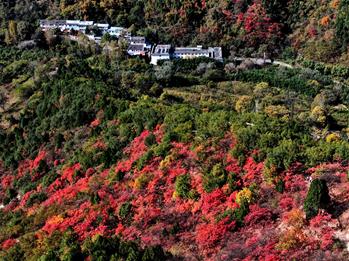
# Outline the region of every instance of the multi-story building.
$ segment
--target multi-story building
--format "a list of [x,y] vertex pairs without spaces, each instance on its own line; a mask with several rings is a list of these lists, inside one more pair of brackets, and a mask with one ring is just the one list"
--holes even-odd
[[128,51],[127,51],[129,55],[133,56],[146,55],[151,49],[151,44],[150,44],[147,42],[145,37],[139,36],[129,36],[131,37],[126,37],[126,41],[127,40],[129,44]]
[[61,30],[66,27],[66,20],[40,20],[40,26],[43,31],[49,30],[52,29],[56,29],[56,28]]
[[95,23],[93,21],[89,21],[71,20],[40,20],[40,26],[44,31],[52,29],[58,29],[61,31],[73,31],[71,30],[79,31],[85,33],[87,27],[91,26]]
[[222,61],[222,51],[221,47],[210,47],[207,49],[203,49],[203,47],[202,46],[198,46],[196,47],[176,47],[173,52],[172,57],[175,59],[188,59],[202,57],[212,58],[218,60]]
[[190,59],[194,58],[205,57],[215,59],[219,61],[223,61],[222,51],[221,47],[210,47],[204,50],[202,46],[192,47],[177,47],[173,48],[169,45],[159,45],[154,48],[151,59],[152,64],[156,65],[159,60],[182,59]]
[[151,55],[151,64],[156,65],[157,65],[158,61],[163,60],[170,60],[171,57],[172,47],[171,45],[164,44],[166,45],[161,44],[163,45],[157,45],[154,49],[153,53]]

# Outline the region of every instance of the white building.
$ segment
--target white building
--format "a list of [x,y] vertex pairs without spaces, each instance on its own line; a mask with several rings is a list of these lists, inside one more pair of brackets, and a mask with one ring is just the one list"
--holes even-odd
[[110,25],[109,27],[109,24],[96,23],[94,26],[95,26],[100,30],[103,35],[107,33],[109,29]]
[[207,49],[203,49],[201,45],[196,47],[177,47],[174,49],[173,56],[174,59],[189,59],[201,57],[205,57],[215,59],[221,61],[222,61],[222,51],[221,47],[210,47]]
[[141,36],[132,36],[127,39],[130,44],[145,44],[146,42],[146,41],[145,37]]
[[156,65],[157,65],[158,61],[163,60],[170,60],[171,45],[157,45],[154,49],[154,50],[151,56],[151,64]]
[[[79,31],[85,33],[88,26],[92,26],[94,23],[93,21],[89,21],[71,20],[67,20],[65,30],[71,31],[72,30]],[[64,31],[63,29],[62,31]]]
[[129,35],[130,34],[125,28],[121,27],[110,27],[107,32],[112,36],[114,36],[118,38],[121,36],[125,35]]
[[42,29],[44,31],[52,29],[58,29],[63,32],[64,31],[73,31],[71,30],[79,31],[85,33],[88,26],[92,26],[94,23],[93,21],[89,21],[71,20],[40,20],[40,26]]
[[139,36],[133,36],[126,38],[129,44],[128,51],[127,51],[129,55],[134,56],[144,55],[151,50],[151,45],[147,43],[145,37]]
[[195,58],[204,57],[215,59],[222,62],[223,60],[222,51],[221,47],[210,47],[204,50],[202,46],[192,47],[177,47],[172,49],[170,45],[159,45],[155,47],[155,48],[151,58],[151,63],[157,66],[158,60],[181,59],[191,59]]
[[128,48],[127,53],[131,56],[142,56],[146,55],[147,50],[144,45],[145,44],[130,44]]
[[54,29],[58,28],[59,29],[61,30],[66,27],[66,21],[64,20],[40,20],[40,26],[43,31]]

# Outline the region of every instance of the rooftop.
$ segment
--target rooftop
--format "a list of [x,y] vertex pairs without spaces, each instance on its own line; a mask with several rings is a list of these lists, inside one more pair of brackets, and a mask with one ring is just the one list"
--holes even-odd
[[128,48],[128,51],[144,51],[144,49],[145,49],[143,44],[130,44]]
[[109,24],[96,23],[95,26],[103,28],[109,28]]
[[129,42],[133,43],[137,43],[141,44],[140,43],[144,44],[146,41],[145,37],[139,36],[132,36],[129,38]]
[[210,51],[207,49],[203,49],[196,47],[178,47],[180,48],[175,48],[174,53],[175,54],[185,54],[183,53],[188,54],[206,54]]
[[40,20],[40,24],[45,25],[58,25],[56,24],[65,25],[67,23],[66,20]]
[[165,45],[158,45],[156,46],[154,51],[154,55],[159,55],[164,54],[169,55],[170,49],[171,49],[171,45],[167,45],[163,44]]

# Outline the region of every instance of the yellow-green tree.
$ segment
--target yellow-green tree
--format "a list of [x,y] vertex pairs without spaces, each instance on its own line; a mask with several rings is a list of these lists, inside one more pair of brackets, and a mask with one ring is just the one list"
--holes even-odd
[[5,42],[7,45],[11,45],[17,43],[17,39],[18,35],[17,30],[17,23],[15,21],[11,20],[10,20],[8,26],[8,27],[5,32]]

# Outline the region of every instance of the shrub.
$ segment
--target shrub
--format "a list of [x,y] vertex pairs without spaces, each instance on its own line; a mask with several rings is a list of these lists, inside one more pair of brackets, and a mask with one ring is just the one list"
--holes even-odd
[[224,167],[221,163],[217,163],[219,164],[214,165],[212,169],[209,173],[204,176],[204,181],[203,179],[204,184],[203,184],[205,192],[210,192],[217,188],[219,188],[223,186],[227,181],[227,173]]
[[340,140],[340,136],[339,135],[335,133],[332,133],[326,136],[326,142],[331,143],[331,142],[335,142]]
[[119,209],[119,216],[122,220],[126,220],[132,217],[132,204],[130,202],[126,202],[124,203],[123,203]]
[[27,202],[26,201],[26,206],[29,207],[36,203],[40,203],[47,199],[48,198],[45,192],[37,192],[39,193],[35,193],[31,194]]
[[180,197],[183,198],[189,198],[189,195],[191,187],[190,181],[190,177],[187,173],[186,175],[177,176],[176,178],[175,185],[175,195]]
[[147,147],[151,147],[152,145],[156,144],[156,138],[154,134],[152,133],[148,135],[145,140],[145,144]]
[[136,178],[134,184],[134,188],[137,189],[144,189],[145,187],[149,182],[152,178],[152,175],[149,173],[145,174],[143,174]]
[[166,157],[168,153],[171,149],[172,146],[170,142],[168,141],[164,141],[159,144],[159,145],[154,148],[154,155],[157,156]]
[[290,112],[289,111],[286,107],[287,106],[279,105],[269,105],[271,106],[267,106],[264,110],[265,112],[269,117],[280,118],[287,120],[289,117]]
[[151,160],[154,154],[153,150],[150,150],[146,152],[137,162],[137,169],[139,170],[143,169],[145,165],[146,165],[149,160]]
[[239,208],[236,208],[233,213],[234,220],[235,220],[237,225],[240,226],[242,226],[243,225],[245,216],[249,213],[249,205],[247,201],[243,200],[240,202]]
[[275,183],[275,188],[277,192],[282,193],[284,192],[285,186],[284,181],[280,178],[276,180]]
[[319,106],[315,106],[311,112],[311,118],[314,122],[318,123],[323,126],[324,126],[327,120],[326,110],[323,108]]
[[164,252],[161,246],[156,245],[158,246],[153,246],[146,248],[144,252],[142,257],[142,261],[159,261],[166,260],[166,257]]
[[90,260],[99,260],[103,261],[106,260],[110,260],[111,255],[118,252],[119,242],[120,241],[116,238],[106,238],[102,236],[98,235],[92,238],[90,238],[86,239],[83,244],[83,249],[86,254],[92,259]]
[[326,208],[330,201],[329,191],[325,180],[318,179],[314,179],[316,180],[313,180],[308,191],[304,204],[304,209],[306,214],[306,218],[309,220],[317,215],[320,208]]
[[288,250],[301,247],[302,245],[306,240],[306,236],[302,230],[297,228],[293,228],[291,229],[286,231],[281,237],[278,244],[276,246],[277,249],[280,250]]
[[125,172],[123,172],[119,170],[115,175],[115,180],[119,182],[122,181],[125,175]]
[[244,95],[240,97],[236,103],[235,108],[236,111],[240,113],[251,111],[253,108],[253,98],[249,96]]

